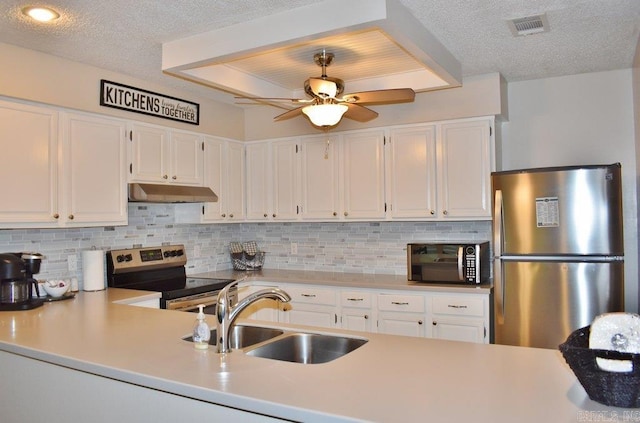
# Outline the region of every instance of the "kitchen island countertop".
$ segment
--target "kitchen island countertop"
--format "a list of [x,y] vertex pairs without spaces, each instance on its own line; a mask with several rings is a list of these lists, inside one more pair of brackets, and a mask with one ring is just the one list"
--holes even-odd
[[[369,342],[347,355],[325,364],[299,364],[248,356],[239,350],[223,356],[211,349],[200,351],[181,338],[190,333],[194,318],[192,313],[144,308],[122,304],[148,298],[149,293],[130,290],[109,289],[98,292],[81,292],[74,299],[49,303],[34,310],[14,312],[0,312],[0,359],[13,358],[83,374],[128,386],[147,388],[150,395],[169,395],[192,403],[194,408],[217,403],[235,411],[244,409],[260,421],[272,418],[311,422],[347,421],[520,422],[576,422],[594,413],[622,416],[623,411],[598,404],[589,399],[558,351],[532,348],[477,344],[327,329],[303,328],[277,323],[266,325],[324,333],[337,333],[367,338]],[[4,415],[29,412],[38,405],[30,405],[32,398],[24,398],[24,404],[2,403]],[[11,369],[5,367],[0,385],[1,397],[10,398],[11,382],[20,380],[22,374],[11,379]],[[52,390],[69,395],[65,386],[51,386]],[[33,379],[34,384],[44,384],[43,380]],[[94,421],[111,421],[104,417]]]

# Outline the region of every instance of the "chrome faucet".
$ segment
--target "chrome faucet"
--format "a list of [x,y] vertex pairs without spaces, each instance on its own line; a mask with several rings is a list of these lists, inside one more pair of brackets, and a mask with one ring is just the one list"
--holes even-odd
[[229,340],[232,326],[240,313],[249,306],[260,299],[267,298],[278,300],[285,302],[289,302],[292,298],[286,292],[278,288],[270,288],[258,291],[249,295],[241,300],[234,306],[229,297],[229,290],[246,278],[242,278],[232,282],[223,288],[218,295],[217,300],[216,315],[217,353],[226,353],[230,351]]

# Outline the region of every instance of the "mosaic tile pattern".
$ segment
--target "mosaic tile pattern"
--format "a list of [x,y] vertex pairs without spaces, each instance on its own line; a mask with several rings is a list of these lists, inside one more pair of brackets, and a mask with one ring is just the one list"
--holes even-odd
[[[93,248],[104,250],[166,244],[184,244],[188,255],[187,273],[191,274],[231,268],[228,246],[231,241],[257,241],[259,249],[267,252],[264,268],[406,275],[406,244],[411,242],[434,241],[489,241],[491,234],[491,223],[487,221],[461,222],[374,222],[340,223],[259,223],[198,225],[194,224],[174,224],[174,205],[129,204],[129,226],[123,227],[53,229],[28,229],[0,230],[0,252],[35,251],[45,255],[38,279],[78,277],[81,285],[82,272],[81,251]],[[68,271],[67,257],[74,254],[79,262],[77,272]],[[297,243],[298,255],[291,255],[291,243]],[[201,254],[196,257],[196,249]]]

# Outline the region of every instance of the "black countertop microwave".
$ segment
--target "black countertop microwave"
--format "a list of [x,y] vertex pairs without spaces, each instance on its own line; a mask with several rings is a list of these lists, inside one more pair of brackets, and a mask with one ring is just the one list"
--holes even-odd
[[488,282],[490,277],[490,254],[489,241],[479,243],[413,243],[407,245],[407,264],[408,280],[413,281],[431,283],[446,283],[479,284]]

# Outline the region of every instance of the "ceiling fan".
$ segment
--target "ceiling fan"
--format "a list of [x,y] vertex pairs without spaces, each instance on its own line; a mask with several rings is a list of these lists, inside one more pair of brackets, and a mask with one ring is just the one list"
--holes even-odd
[[338,78],[327,76],[326,69],[332,62],[335,54],[324,51],[314,54],[314,62],[322,68],[322,75],[318,77],[310,77],[305,81],[304,86],[305,93],[310,97],[305,99],[285,98],[235,97],[257,101],[263,100],[268,101],[284,101],[303,105],[274,117],[274,121],[281,121],[296,117],[303,114],[307,116],[313,125],[324,129],[337,125],[343,117],[360,122],[367,122],[377,117],[378,113],[364,106],[369,105],[401,103],[414,101],[415,93],[412,88],[404,88],[367,91],[342,95],[344,91],[344,81]]

